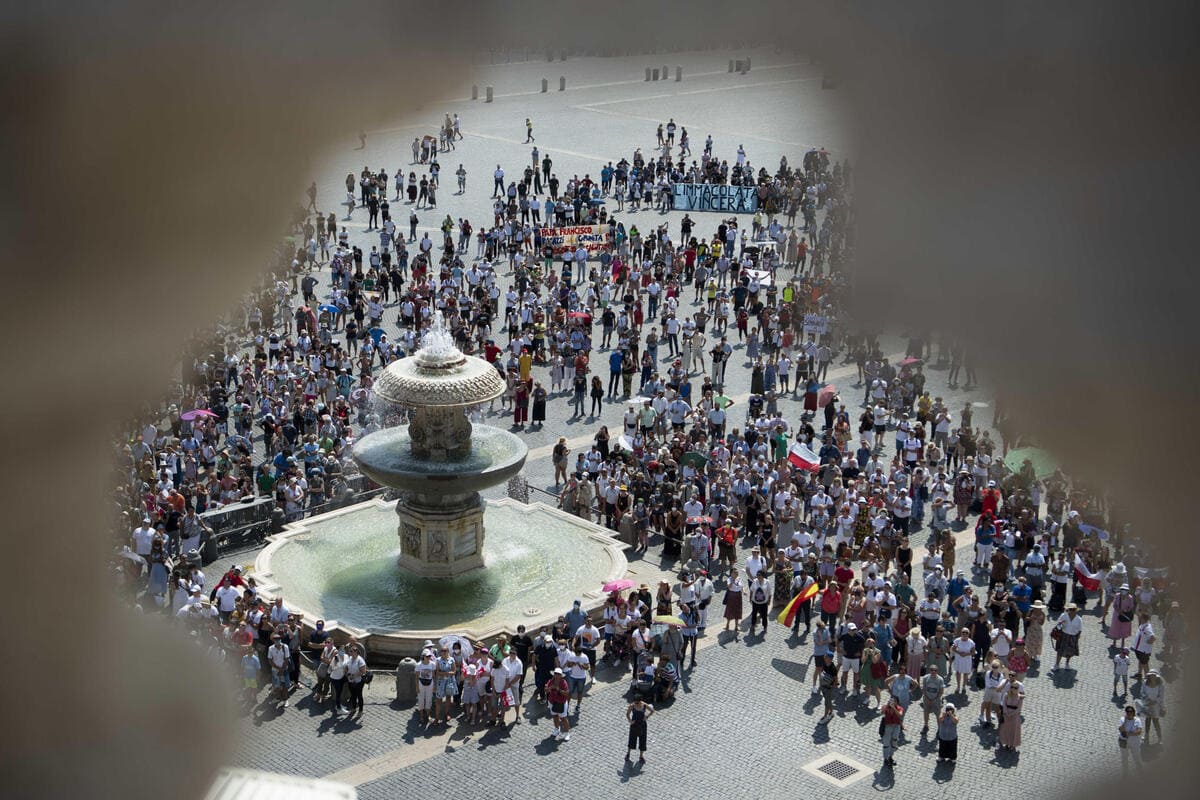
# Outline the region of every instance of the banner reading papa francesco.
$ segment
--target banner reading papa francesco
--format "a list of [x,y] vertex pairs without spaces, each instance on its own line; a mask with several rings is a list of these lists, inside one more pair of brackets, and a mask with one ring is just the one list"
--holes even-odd
[[732,213],[755,213],[758,201],[756,187],[709,184],[694,184],[674,183],[673,188],[673,202],[675,210],[686,211],[708,211]]
[[612,247],[613,239],[609,225],[582,225],[570,227],[540,227],[540,235],[543,247],[550,246],[555,256],[562,255],[567,249],[576,250],[581,244],[587,251],[590,258],[596,256],[606,247]]

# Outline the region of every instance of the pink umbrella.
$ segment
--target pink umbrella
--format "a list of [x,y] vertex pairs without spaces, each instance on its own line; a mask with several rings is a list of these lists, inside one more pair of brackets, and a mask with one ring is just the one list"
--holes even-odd
[[831,384],[828,384],[818,392],[818,406],[823,408],[831,403],[836,396],[838,392],[835,385]]
[[180,419],[187,421],[192,421],[198,418],[205,417],[216,417],[217,415],[211,411],[206,409],[194,409],[180,415]]
[[923,363],[923,359],[914,357],[908,357],[899,362],[899,366],[909,366]]
[[601,589],[605,592],[612,592],[634,587],[636,583],[635,581],[628,579],[620,579],[606,582]]

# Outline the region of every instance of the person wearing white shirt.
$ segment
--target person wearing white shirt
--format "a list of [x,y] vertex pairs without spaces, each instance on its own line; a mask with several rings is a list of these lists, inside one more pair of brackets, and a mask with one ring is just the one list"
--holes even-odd
[[1078,607],[1073,603],[1067,606],[1065,611],[1058,619],[1054,628],[1060,633],[1056,645],[1056,654],[1055,665],[1049,672],[1057,672],[1061,660],[1066,659],[1066,668],[1070,669],[1070,659],[1079,654],[1079,641],[1083,625],[1082,619],[1078,613]]
[[1140,623],[1133,641],[1133,651],[1138,663],[1138,674],[1137,678],[1140,682],[1144,682],[1149,666],[1150,659],[1156,638],[1154,630],[1148,613],[1142,612],[1139,616]]
[[346,678],[350,692],[350,699],[349,710],[351,717],[356,713],[361,717],[364,709],[363,692],[365,685],[364,680],[368,672],[366,663],[363,657],[361,649],[358,645],[351,645],[346,664]]
[[1133,705],[1126,705],[1125,714],[1118,725],[1119,743],[1121,753],[1123,769],[1128,769],[1128,762],[1131,757],[1138,768],[1142,765],[1141,749],[1144,726]]
[[520,724],[519,698],[522,690],[521,684],[524,671],[524,665],[514,650],[510,649],[508,653],[494,673],[493,680],[498,695],[498,719],[501,726],[505,725],[505,715],[510,708],[514,710],[514,723]]
[[218,612],[222,621],[225,622],[236,608],[236,603],[240,595],[239,590],[233,585],[226,583],[218,587],[215,592],[215,597]]
[[751,555],[747,558],[745,566],[745,574],[752,579],[756,577],[766,569],[767,565],[766,559],[761,556],[759,546],[752,547]]
[[277,694],[278,698],[282,700],[283,707],[287,708],[290,685],[290,676],[291,660],[289,647],[281,642],[280,634],[273,634],[272,643],[268,649],[267,653],[272,679],[272,684]]

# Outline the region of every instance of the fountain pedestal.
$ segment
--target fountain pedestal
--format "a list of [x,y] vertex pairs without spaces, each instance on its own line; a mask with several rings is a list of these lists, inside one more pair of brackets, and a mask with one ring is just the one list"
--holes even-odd
[[399,563],[402,568],[422,577],[453,577],[483,566],[484,512],[478,493],[473,493],[463,502],[447,504],[442,497],[430,504],[427,497],[409,498],[398,503],[395,510],[399,521],[398,531],[401,541],[401,553]]

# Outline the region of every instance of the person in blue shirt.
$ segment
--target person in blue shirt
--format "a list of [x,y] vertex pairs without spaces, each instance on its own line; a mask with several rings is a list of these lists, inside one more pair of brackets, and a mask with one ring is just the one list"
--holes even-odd
[[872,451],[864,439],[861,446],[856,452],[855,456],[860,470],[864,469],[870,460],[872,453]]
[[569,637],[574,638],[576,631],[587,621],[587,614],[581,610],[581,600],[575,600],[572,609],[566,613],[565,618],[567,625],[567,632]]
[[965,576],[964,572],[960,570],[957,572],[956,576],[947,583],[947,595],[949,606],[952,609],[954,603],[964,592],[969,583]]
[[841,455],[840,451],[834,442],[830,439],[826,438],[818,453],[819,459],[821,464],[832,463],[838,465],[841,463]]
[[608,393],[609,398],[616,396],[620,383],[624,356],[624,352],[620,350],[615,350],[609,354],[610,377]]

